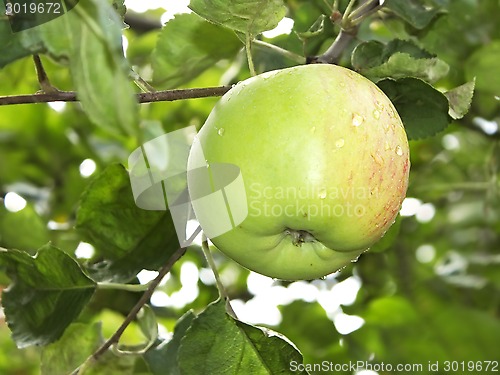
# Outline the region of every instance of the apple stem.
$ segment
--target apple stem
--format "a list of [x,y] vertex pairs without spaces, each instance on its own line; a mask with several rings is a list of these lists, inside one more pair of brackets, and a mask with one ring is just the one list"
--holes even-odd
[[216,282],[217,288],[219,292],[219,297],[224,299],[226,302],[226,307],[227,313],[235,319],[237,319],[236,313],[234,311],[230,303],[230,299],[224,286],[222,282],[213,258],[209,248],[207,238],[203,233],[202,238],[202,250],[207,261],[214,275]]

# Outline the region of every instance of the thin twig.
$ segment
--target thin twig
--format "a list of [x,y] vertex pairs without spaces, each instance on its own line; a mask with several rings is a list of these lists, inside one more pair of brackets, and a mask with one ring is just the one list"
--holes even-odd
[[80,366],[72,372],[72,375],[77,375],[83,367],[87,366],[91,362],[95,362],[113,345],[119,342],[119,340],[125,330],[136,317],[143,306],[148,302],[156,288],[164,277],[169,273],[172,267],[186,252],[186,248],[181,247],[176,250],[169,259],[167,263],[159,269],[159,273],[155,279],[151,281],[148,288],[144,293],[136,304],[129,313],[122,324],[112,336],[100,347]]
[[308,59],[308,63],[313,63],[334,64],[338,63],[343,52],[354,38],[357,33],[352,33],[341,30],[332,44],[326,52],[319,56],[309,57]]
[[[169,90],[141,93],[137,94],[137,101],[140,103],[145,103],[167,101],[171,101],[188,99],[223,96],[232,86],[221,86],[217,87],[198,88]],[[39,103],[44,103],[60,101],[65,102],[73,102],[78,101],[77,93],[72,91],[59,91],[55,92],[25,95],[3,96],[0,96],[0,105],[28,104]]]
[[197,88],[187,89],[181,89],[161,91],[145,93],[141,93],[137,95],[139,103],[145,103],[163,101],[173,101],[178,100],[200,98],[221,96],[231,89],[231,86],[220,86],[218,87]]
[[50,81],[47,75],[40,58],[38,54],[34,54],[33,57],[34,62],[38,80],[41,89],[43,93],[55,93],[59,91],[51,85]]
[[131,69],[129,74],[139,88],[144,92],[156,92],[157,90],[146,81],[136,72],[132,69]]
[[299,64],[305,64],[306,60],[305,57],[292,52],[275,45],[270,43],[255,39],[253,42],[256,45],[262,46],[276,52],[277,53]]
[[[341,55],[358,33],[360,22],[373,13],[373,9],[380,7],[379,0],[364,0],[359,7],[351,11],[352,8],[355,1],[351,0],[341,22],[341,30],[332,44],[322,55],[316,56],[308,57],[308,63],[319,63],[336,64],[340,59]],[[355,15],[355,23],[350,17],[351,13]]]

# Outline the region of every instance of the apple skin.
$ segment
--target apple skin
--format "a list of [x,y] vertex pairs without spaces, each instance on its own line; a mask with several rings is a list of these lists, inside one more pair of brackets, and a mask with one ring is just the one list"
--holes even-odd
[[[313,64],[264,73],[241,82],[224,95],[216,105],[198,134],[198,139],[204,154],[199,156],[200,148],[192,148],[188,161],[188,171],[194,160],[204,156],[207,163],[229,163],[240,167],[247,197],[248,215],[241,224],[211,240],[218,249],[248,269],[275,278],[288,280],[315,279],[337,271],[356,259],[382,237],[395,220],[407,190],[410,164],[407,137],[400,118],[391,102],[375,84],[355,72],[335,65]],[[202,182],[188,175],[188,188]],[[194,204],[196,217],[207,217],[206,213],[198,212]]]

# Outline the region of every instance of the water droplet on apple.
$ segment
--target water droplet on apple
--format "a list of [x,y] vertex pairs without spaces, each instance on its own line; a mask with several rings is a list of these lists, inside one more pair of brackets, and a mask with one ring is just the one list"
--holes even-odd
[[378,165],[382,166],[384,164],[384,160],[382,156],[377,151],[374,155],[373,152],[371,155],[374,160]]
[[313,134],[316,130],[316,128],[314,125],[311,129],[311,131]]
[[325,199],[327,195],[327,192],[325,188],[321,188],[319,191],[318,197],[321,199]]
[[379,110],[383,110],[384,108],[383,104],[381,103],[377,100],[375,100],[375,105]]
[[403,155],[403,151],[401,147],[401,146],[398,145],[395,150],[395,151],[397,155],[401,156]]
[[380,111],[376,110],[374,110],[373,113],[374,118],[378,120],[380,117]]
[[390,149],[390,146],[388,141],[386,141],[385,144],[384,148],[386,151]]
[[356,127],[360,126],[363,122],[364,120],[363,116],[362,116],[358,114],[353,114],[352,119],[352,125]]
[[219,136],[223,136],[225,131],[224,128],[219,128],[217,132]]
[[338,148],[342,148],[344,146],[345,142],[346,141],[342,138],[339,139],[335,142],[335,146]]
[[386,122],[383,123],[384,132],[387,133],[388,133],[390,128],[390,124]]

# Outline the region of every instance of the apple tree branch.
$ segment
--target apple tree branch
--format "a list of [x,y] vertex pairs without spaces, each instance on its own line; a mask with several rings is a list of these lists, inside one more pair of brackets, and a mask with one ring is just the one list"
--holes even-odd
[[[137,95],[137,101],[140,103],[147,103],[165,101],[171,101],[198,98],[215,97],[221,96],[230,90],[231,86],[220,86],[216,87],[198,88],[184,89],[180,89],[139,93]],[[23,104],[46,103],[59,101],[66,102],[74,102],[78,101],[78,96],[76,92],[70,91],[54,91],[24,95],[0,96],[0,106],[5,105]]]

